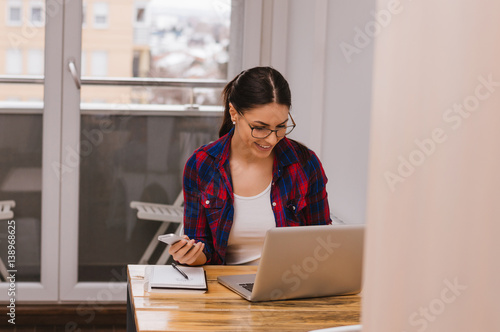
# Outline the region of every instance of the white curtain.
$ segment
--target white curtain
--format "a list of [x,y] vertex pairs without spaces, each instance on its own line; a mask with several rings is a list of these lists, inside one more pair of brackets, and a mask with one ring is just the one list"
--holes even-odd
[[375,40],[374,81],[369,176],[362,322],[364,331],[404,332],[417,331],[459,332],[500,331],[500,43],[500,1],[436,0],[379,0],[376,14],[365,36]]

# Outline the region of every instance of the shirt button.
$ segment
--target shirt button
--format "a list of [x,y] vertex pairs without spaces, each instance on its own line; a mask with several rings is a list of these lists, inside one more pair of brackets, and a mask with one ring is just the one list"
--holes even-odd
[[206,205],[209,205],[210,203],[209,199],[208,201],[207,199],[205,202]]
[[273,202],[272,205],[274,207],[277,205],[276,202]]

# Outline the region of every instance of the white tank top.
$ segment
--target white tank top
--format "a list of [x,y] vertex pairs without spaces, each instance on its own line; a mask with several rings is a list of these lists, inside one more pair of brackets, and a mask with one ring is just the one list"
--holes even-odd
[[265,235],[268,229],[276,227],[275,219],[270,200],[270,196],[271,182],[268,187],[261,193],[255,196],[249,197],[245,197],[234,194],[234,217],[232,227],[230,231],[226,253],[226,263],[232,265],[240,264],[251,265],[257,265],[260,259]]

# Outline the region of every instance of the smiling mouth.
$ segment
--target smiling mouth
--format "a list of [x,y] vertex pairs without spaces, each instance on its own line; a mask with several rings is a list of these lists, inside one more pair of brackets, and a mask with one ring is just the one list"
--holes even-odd
[[268,150],[272,148],[272,146],[270,145],[266,145],[266,146],[256,143],[255,143],[258,147],[264,150]]

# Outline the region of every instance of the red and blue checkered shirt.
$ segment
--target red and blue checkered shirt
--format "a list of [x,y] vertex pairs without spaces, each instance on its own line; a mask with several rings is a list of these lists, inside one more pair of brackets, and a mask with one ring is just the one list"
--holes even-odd
[[[209,145],[203,146],[194,152],[185,165],[183,182],[184,198],[184,233],[191,238],[205,243],[204,252],[207,258],[207,264],[225,264],[226,249],[234,214],[234,200],[229,162],[230,146],[233,130]],[[313,151],[301,147],[295,142],[284,137],[274,148],[275,156],[274,161],[271,194],[271,204],[277,227],[331,224],[330,214],[326,188],[327,179],[320,161]]]

